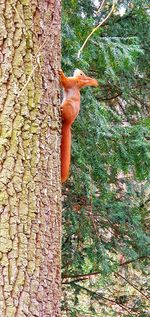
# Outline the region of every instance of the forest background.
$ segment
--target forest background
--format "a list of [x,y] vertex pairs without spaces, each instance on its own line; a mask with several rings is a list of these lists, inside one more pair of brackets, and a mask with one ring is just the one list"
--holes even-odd
[[[63,292],[63,314],[68,317],[91,316],[149,316],[148,295],[149,233],[150,189],[149,185],[150,157],[150,93],[150,6],[149,1],[132,0],[117,1],[113,12],[109,18],[91,37],[81,53],[79,59],[77,55],[83,43],[92,30],[105,18],[112,8],[112,1],[95,1],[89,0],[69,1],[63,0],[62,25],[63,30],[62,41],[62,68],[66,75],[72,75],[74,68],[79,68],[89,75],[99,79],[99,88],[87,88],[82,91],[81,110],[72,130],[73,134],[71,173],[69,180],[63,188],[63,270],[62,274]],[[102,3],[103,7],[99,10]]]

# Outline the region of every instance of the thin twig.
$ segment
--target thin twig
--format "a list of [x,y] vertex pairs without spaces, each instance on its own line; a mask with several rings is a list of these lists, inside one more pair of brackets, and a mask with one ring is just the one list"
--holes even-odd
[[93,29],[84,42],[82,46],[79,50],[77,56],[79,58],[81,53],[89,39],[97,29],[105,23],[113,12],[115,7],[116,0],[113,0],[112,8],[111,9],[107,16]]
[[139,260],[146,259],[148,258],[149,260],[150,258],[149,256],[143,256],[145,255],[138,257],[139,258],[129,260],[119,265],[122,266],[127,265],[133,262],[135,262]]
[[96,98],[100,101],[108,101],[113,99],[117,99],[116,98],[121,96],[122,93],[118,94],[117,94],[113,96],[106,98]]
[[96,275],[101,274],[100,270],[99,272],[93,272],[85,274],[70,275],[62,276],[63,279],[77,278],[81,278],[80,277],[84,279],[84,278],[88,278],[94,275]]
[[35,65],[30,74],[28,77],[28,78],[25,84],[19,93],[18,92],[17,98],[21,97],[20,96],[27,86],[29,82],[30,81],[33,74],[35,70],[38,66],[38,65],[39,64]]
[[[65,279],[69,279],[73,278],[71,279],[78,278],[82,278],[82,280],[85,276],[85,278],[93,275],[97,275],[103,273],[100,271],[96,271],[98,272],[91,272],[84,274],[68,275],[63,275],[62,278]],[[120,266],[124,266],[136,261],[141,260],[139,259],[150,258],[149,256],[141,256],[135,259],[130,260],[118,265],[120,268]]]
[[[82,290],[82,289],[84,290],[96,299],[103,299],[110,302],[114,303],[119,306],[123,309],[127,311],[128,311],[128,313],[134,312],[133,311],[131,307],[127,307],[120,303],[119,303],[116,301],[112,299],[108,298],[104,296],[102,295],[104,294],[100,294],[90,290],[91,289],[88,289],[85,287],[78,284],[73,283],[75,284],[74,285],[78,287],[78,288]],[[137,313],[135,313],[133,314],[137,316]]]
[[19,93],[18,93],[17,97],[18,99],[27,86],[29,82],[30,81],[33,74],[35,70],[38,66],[39,62],[38,61],[38,57],[39,59],[41,49],[43,48],[47,40],[48,36],[47,35],[44,41],[39,48],[36,53],[35,58],[37,61],[37,63],[33,68],[30,74],[29,75],[27,80],[25,84]]
[[19,19],[21,23],[25,23],[24,22],[17,9],[13,4],[12,7],[15,11],[18,16]]
[[97,11],[97,13],[100,13],[101,10],[104,5],[104,4],[106,0],[102,0],[102,1]]
[[45,39],[41,45],[40,46],[36,53],[35,57],[37,57],[39,53],[46,43],[47,39],[49,35],[47,35]]
[[125,277],[118,273],[115,273],[115,275],[121,277],[123,279],[136,290],[143,296],[147,299],[148,299],[150,298],[146,295],[134,285],[127,279]]

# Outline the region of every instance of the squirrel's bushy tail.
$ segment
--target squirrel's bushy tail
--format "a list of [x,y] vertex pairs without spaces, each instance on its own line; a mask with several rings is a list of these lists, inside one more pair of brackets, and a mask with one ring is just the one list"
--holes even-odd
[[61,179],[62,183],[66,181],[69,175],[70,162],[71,158],[71,126],[69,124],[63,123],[62,124],[62,132],[61,149]]

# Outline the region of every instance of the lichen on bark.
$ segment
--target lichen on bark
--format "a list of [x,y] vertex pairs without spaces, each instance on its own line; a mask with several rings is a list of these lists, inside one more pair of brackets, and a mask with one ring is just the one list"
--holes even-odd
[[51,317],[60,316],[60,255],[61,233],[61,202],[60,169],[59,159],[60,151],[59,87],[58,70],[60,66],[60,1],[24,0],[0,0],[0,44],[1,48],[0,57],[0,72],[1,76],[0,87],[0,277],[0,317],[25,317],[42,316]]

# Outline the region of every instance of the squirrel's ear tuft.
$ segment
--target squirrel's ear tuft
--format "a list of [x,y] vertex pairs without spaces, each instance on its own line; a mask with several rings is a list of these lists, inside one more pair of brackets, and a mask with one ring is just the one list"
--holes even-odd
[[79,69],[75,69],[74,74],[73,72],[73,77],[84,76],[85,76],[84,72],[83,71]]
[[77,77],[79,75],[80,71],[79,69],[75,69],[73,75],[75,77]]

